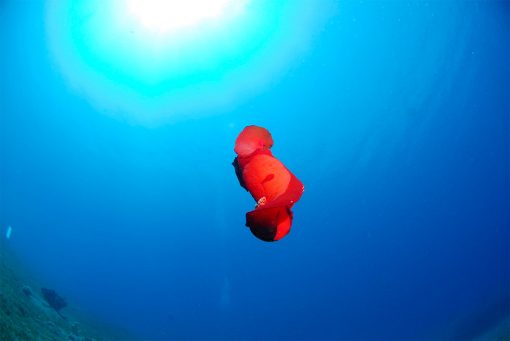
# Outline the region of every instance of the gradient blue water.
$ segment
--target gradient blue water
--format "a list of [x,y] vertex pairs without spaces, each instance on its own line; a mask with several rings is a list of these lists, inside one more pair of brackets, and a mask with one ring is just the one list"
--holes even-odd
[[[472,337],[510,310],[509,192],[510,4],[505,1],[411,1],[341,2],[313,38],[310,47],[284,75],[267,86],[261,95],[248,97],[230,110],[210,109],[216,114],[155,127],[132,124],[104,115],[68,87],[50,60],[45,41],[42,5],[0,1],[1,36],[0,71],[0,228],[12,225],[11,246],[44,281],[76,305],[147,338],[379,338]],[[233,143],[238,132],[248,123],[268,127],[275,140],[274,152],[306,185],[305,195],[295,207],[295,222],[290,235],[279,243],[265,244],[251,236],[244,226],[244,213],[254,205],[251,198],[239,186],[232,167]]]

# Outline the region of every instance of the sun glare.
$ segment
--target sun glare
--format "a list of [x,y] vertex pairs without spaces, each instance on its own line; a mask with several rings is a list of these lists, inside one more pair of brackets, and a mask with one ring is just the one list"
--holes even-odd
[[307,0],[69,0],[47,0],[46,23],[48,46],[55,64],[70,87],[83,96],[100,112],[135,122],[154,124],[174,122],[181,119],[225,111],[261,91],[279,75],[283,74],[291,62],[304,51],[321,15],[317,7],[323,1]]
[[206,21],[215,20],[225,15],[241,10],[244,0],[147,0],[131,0],[127,2],[127,9],[129,14],[146,30],[158,34],[165,34],[194,26]]

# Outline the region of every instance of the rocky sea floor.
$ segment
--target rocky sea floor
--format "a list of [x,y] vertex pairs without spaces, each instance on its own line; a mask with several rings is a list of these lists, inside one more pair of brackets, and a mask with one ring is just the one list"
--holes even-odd
[[[0,341],[29,340],[60,340],[81,341],[116,340],[134,340],[138,338],[119,328],[104,323],[82,312],[71,303],[66,302],[67,305],[58,311],[47,302],[41,289],[46,286],[36,279],[15,256],[6,240],[0,240]],[[507,308],[498,306],[497,309],[481,309],[481,313],[462,319],[458,324],[458,330],[445,338],[452,340],[501,341],[510,341],[510,317],[507,313]]]
[[40,291],[44,285],[39,283],[31,276],[27,272],[9,249],[6,241],[0,241],[0,340],[61,340],[82,341],[105,340],[134,340],[133,336],[119,329],[104,324],[91,318],[79,313],[77,309],[70,304],[57,312],[45,299]]

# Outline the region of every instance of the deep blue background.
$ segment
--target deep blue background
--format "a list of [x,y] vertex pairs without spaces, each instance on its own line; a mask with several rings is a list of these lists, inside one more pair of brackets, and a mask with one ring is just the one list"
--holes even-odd
[[[247,98],[230,110],[212,109],[216,114],[155,127],[127,123],[102,114],[69,88],[51,62],[45,43],[43,8],[34,1],[15,4],[5,0],[0,3],[0,224],[3,232],[12,224],[11,246],[44,281],[76,305],[106,320],[124,326],[146,338],[425,338],[473,336],[509,313],[510,282],[509,219],[510,3],[505,1],[343,2],[313,38],[310,49],[284,75],[267,86],[263,94]],[[244,213],[254,207],[251,197],[239,186],[232,167],[233,143],[240,130],[249,123],[264,126],[272,132],[275,142],[273,152],[305,183],[305,194],[294,210],[295,220],[291,234],[279,243],[264,243],[252,237],[244,225]]]

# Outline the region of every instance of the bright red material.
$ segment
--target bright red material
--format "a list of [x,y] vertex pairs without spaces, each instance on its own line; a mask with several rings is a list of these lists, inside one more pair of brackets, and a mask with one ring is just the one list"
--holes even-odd
[[233,163],[239,182],[253,197],[257,203],[255,209],[246,214],[246,224],[255,236],[265,241],[274,241],[279,240],[289,233],[293,218],[292,207],[300,198],[304,190],[303,184],[277,159],[273,156],[270,150],[273,144],[273,140],[268,130],[264,128],[252,125],[245,127],[236,140],[234,151],[238,154]]

